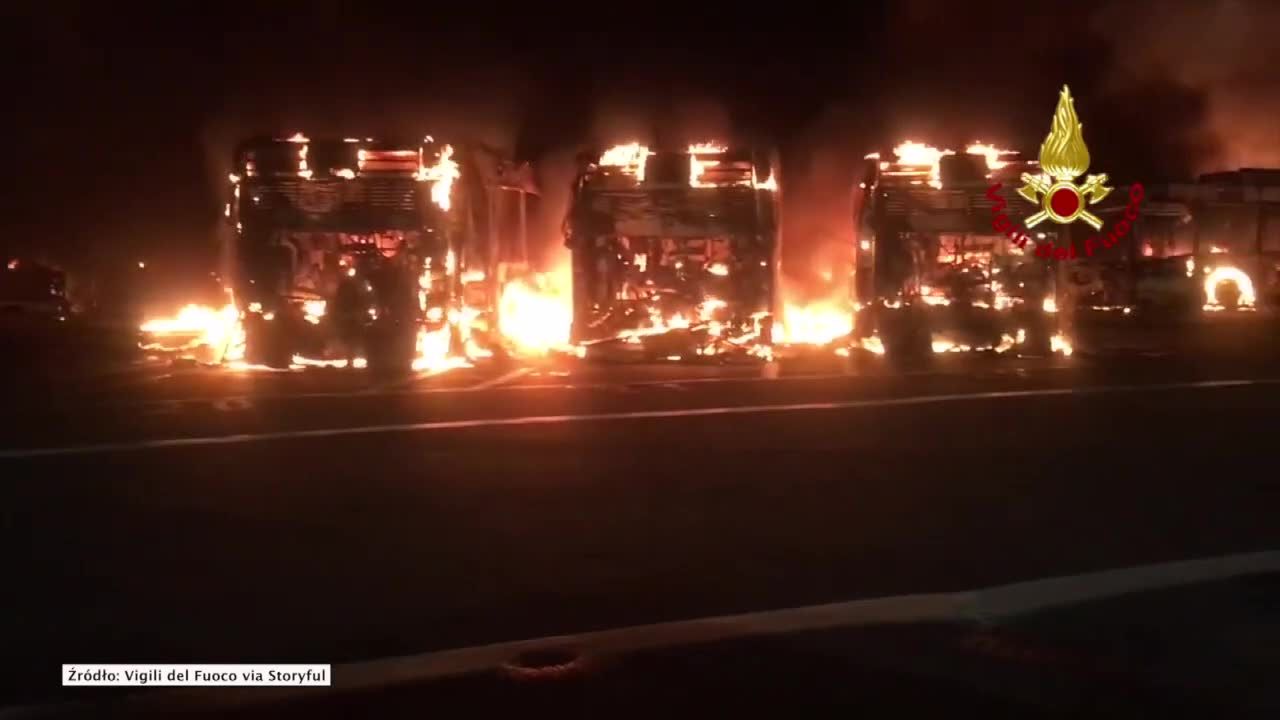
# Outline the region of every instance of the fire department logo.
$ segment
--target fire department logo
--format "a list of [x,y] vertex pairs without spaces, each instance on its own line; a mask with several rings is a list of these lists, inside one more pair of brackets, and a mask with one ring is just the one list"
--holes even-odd
[[1060,93],[1050,132],[1042,144],[1039,157],[1042,172],[1037,175],[1022,173],[1021,178],[1024,184],[1017,192],[1026,200],[1042,207],[1040,211],[1028,217],[1025,223],[1029,229],[1048,219],[1060,224],[1068,224],[1081,219],[1096,230],[1101,229],[1102,220],[1086,208],[1104,199],[1113,189],[1104,185],[1109,177],[1105,174],[1088,175],[1082,184],[1078,185],[1073,181],[1089,168],[1090,157],[1068,87],[1064,85]]

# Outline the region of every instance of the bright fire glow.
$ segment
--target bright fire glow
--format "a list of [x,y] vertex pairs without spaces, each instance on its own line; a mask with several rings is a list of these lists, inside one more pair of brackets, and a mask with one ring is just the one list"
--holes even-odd
[[895,147],[893,151],[900,164],[928,167],[929,184],[936,188],[941,187],[939,164],[941,157],[948,155],[954,155],[954,151],[948,150],[943,150],[924,144],[908,140]]
[[[309,358],[304,356],[296,354],[292,356],[290,367],[292,369],[300,369],[308,367],[345,368],[349,365],[347,359],[329,360]],[[358,369],[362,369],[367,367],[367,360],[362,357],[356,357],[351,361],[351,366]]]
[[1005,167],[1009,161],[1001,160],[1001,156],[1017,155],[1015,151],[1000,149],[992,145],[975,142],[969,145],[966,149],[967,154],[976,155],[981,155],[985,157],[988,169],[993,170],[999,169]]
[[429,331],[424,328],[419,329],[416,340],[416,356],[412,362],[412,369],[416,371],[431,374],[436,374],[455,368],[468,366],[469,362],[465,358],[450,355],[451,328],[448,324],[436,330]]
[[446,145],[441,149],[437,162],[432,167],[420,166],[417,175],[418,180],[432,183],[430,192],[432,200],[437,206],[446,211],[451,210],[451,190],[455,180],[460,177],[460,166],[453,158],[454,152],[452,145]]
[[1238,289],[1239,295],[1238,306],[1244,308],[1252,308],[1256,302],[1255,288],[1250,277],[1240,269],[1228,266],[1214,268],[1206,275],[1204,286],[1206,300],[1205,309],[1222,309],[1223,306],[1218,296],[1218,292],[1221,285],[1228,282],[1234,283]]
[[690,321],[682,314],[678,313],[670,318],[664,318],[661,312],[656,308],[649,308],[649,326],[625,330],[618,333],[617,337],[624,339],[628,343],[638,344],[642,342],[641,338],[646,336],[659,335],[677,329],[686,329],[690,327]]
[[691,187],[715,187],[714,183],[703,182],[701,178],[707,167],[713,167],[720,164],[720,160],[701,160],[696,156],[690,156],[690,178],[689,182]]
[[1052,352],[1060,352],[1065,356],[1071,356],[1073,352],[1073,347],[1071,343],[1066,337],[1059,333],[1051,336],[1050,347]]
[[[714,297],[708,297],[698,306],[699,319],[704,322],[711,321],[717,311],[725,308],[729,305],[725,300]],[[722,329],[721,323],[711,323],[720,328],[713,328],[712,335],[718,335]]]
[[304,319],[309,323],[314,324],[318,324],[326,312],[326,301],[322,300],[308,300],[303,302]]
[[694,143],[688,146],[687,152],[691,154],[721,154],[727,151],[727,147],[715,142]]
[[213,362],[242,359],[244,347],[244,331],[237,308],[232,302],[219,308],[195,304],[189,304],[180,309],[176,315],[151,319],[141,324],[140,330],[148,336],[143,348],[155,350],[176,351],[205,347],[210,349]]
[[838,302],[824,301],[804,305],[785,303],[782,322],[774,326],[774,341],[781,344],[825,345],[850,334],[853,328],[853,316],[851,310]]
[[714,142],[702,143],[688,145],[688,152],[690,156],[690,178],[689,182],[691,187],[711,187],[715,184],[702,182],[701,178],[706,168],[720,165],[720,160],[708,160],[700,159],[698,155],[721,154],[726,151],[726,147]]
[[572,320],[572,310],[570,269],[567,264],[555,272],[518,279],[504,284],[499,304],[499,331],[511,343],[518,354],[544,355],[553,350],[568,350]]
[[634,175],[638,181],[643,182],[645,174],[645,163],[648,156],[653,154],[647,146],[641,145],[637,142],[627,144],[617,145],[607,150],[602,154],[598,164],[602,166],[619,167],[626,174]]

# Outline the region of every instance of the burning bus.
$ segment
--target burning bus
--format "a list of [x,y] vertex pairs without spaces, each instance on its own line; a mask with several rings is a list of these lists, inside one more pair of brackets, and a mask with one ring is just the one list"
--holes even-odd
[[780,231],[780,218],[776,153],[733,148],[711,143],[692,145],[676,151],[653,150],[636,142],[583,157],[563,233],[572,255],[573,291],[572,337],[594,356],[616,351],[637,356],[685,357],[767,352],[774,317]]
[[425,138],[421,143],[388,143],[366,138],[311,139],[299,133],[289,138],[257,138],[242,143],[236,150],[225,214],[232,232],[233,292],[243,324],[244,360],[273,367],[331,362],[393,367],[429,367],[448,358],[484,356],[502,348],[496,333],[499,286],[507,270],[526,257],[527,203],[534,190],[528,166],[517,166],[484,147],[457,147]]
[[[1231,313],[1275,310],[1280,303],[1280,170],[1245,169],[1201,175],[1196,182],[1172,183],[1146,186],[1144,200],[1129,233],[1112,247],[1079,259],[1070,276],[1079,305],[1084,311],[1136,310],[1143,314],[1183,319],[1202,313]],[[1107,201],[1099,211],[1108,226],[1114,226],[1124,208],[1124,197]]]
[[[909,141],[896,146],[890,160],[875,152],[867,156],[866,171],[855,197],[856,267],[853,292],[858,309],[854,332],[865,348],[900,356],[926,356],[931,353],[976,350],[1048,353],[1054,346],[1068,347],[1056,331],[1057,285],[1052,266],[1036,257],[1031,243],[1022,248],[1008,236],[992,229],[992,203],[986,191],[999,182],[1010,195],[1022,172],[1036,172],[1034,162],[1020,160],[1016,153],[976,143],[959,153]],[[1021,226],[1034,206],[1011,201],[1003,211],[1015,226]],[[1034,235],[1037,243],[1054,242],[1057,228],[1045,227]]]

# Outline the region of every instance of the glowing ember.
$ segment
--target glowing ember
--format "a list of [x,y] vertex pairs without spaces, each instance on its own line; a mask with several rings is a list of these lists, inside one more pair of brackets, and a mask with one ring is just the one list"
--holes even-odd
[[509,282],[503,287],[499,304],[499,331],[519,354],[544,355],[553,350],[568,350],[572,320],[572,307],[569,266],[565,265],[554,273],[537,275]]
[[647,146],[640,145],[637,141],[632,143],[614,146],[602,154],[598,164],[602,166],[620,167],[625,174],[634,175],[638,181],[643,182],[645,174],[645,162],[648,156],[653,154]]
[[707,270],[710,274],[718,276],[727,276],[729,273],[729,268],[727,264],[722,262],[713,262],[707,268]]
[[1238,308],[1252,309],[1256,302],[1255,288],[1250,277],[1240,269],[1229,266],[1223,266],[1209,270],[1204,282],[1204,289],[1206,300],[1204,308],[1208,310],[1219,310],[1224,308],[1219,293],[1224,284],[1231,283],[1236,286],[1238,293],[1236,304]]
[[753,171],[753,183],[755,188],[770,191],[776,191],[778,187],[774,177],[772,174],[763,182],[756,181],[754,170]]
[[450,145],[445,145],[439,153],[439,157],[435,165],[429,167],[420,165],[417,175],[417,180],[432,183],[430,192],[432,200],[437,206],[446,211],[451,210],[451,191],[454,181],[460,177],[460,169],[458,163],[453,160],[454,148]]

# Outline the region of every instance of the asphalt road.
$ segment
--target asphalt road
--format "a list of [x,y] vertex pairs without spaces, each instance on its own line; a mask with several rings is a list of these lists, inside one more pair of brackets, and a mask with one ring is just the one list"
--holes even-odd
[[1280,474],[1274,472],[1274,418],[1280,407],[1280,366],[1266,353],[1233,358],[1131,353],[1121,356],[1024,359],[948,355],[925,367],[895,368],[871,358],[806,357],[769,365],[601,365],[564,361],[495,365],[388,381],[356,371],[250,372],[146,364],[44,381],[9,378],[0,464],[0,543],[9,580],[0,630],[8,666],[0,696],[11,702],[57,694],[57,667],[64,662],[339,662],[567,632],[900,593],[942,591],[1126,565],[1280,547]]

